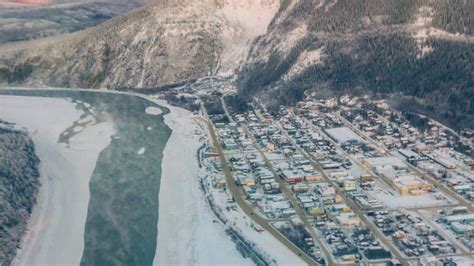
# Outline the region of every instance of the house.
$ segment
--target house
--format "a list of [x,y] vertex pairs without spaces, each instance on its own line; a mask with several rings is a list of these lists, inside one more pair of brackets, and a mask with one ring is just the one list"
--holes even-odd
[[252,187],[256,185],[255,180],[251,175],[239,175],[238,174],[237,179],[242,186]]
[[322,180],[323,178],[321,174],[308,174],[304,176],[305,180],[309,182],[317,182]]
[[326,183],[321,183],[317,185],[317,190],[319,194],[326,197],[333,196],[336,194],[335,188],[331,186],[330,186]]
[[355,182],[352,180],[347,179],[343,181],[343,189],[346,191],[353,191],[357,189],[356,186],[356,182]]
[[286,182],[293,183],[298,183],[303,181],[303,178],[298,171],[284,170],[282,174],[282,176],[285,180]]
[[336,220],[340,226],[346,227],[347,226],[356,226],[360,225],[361,222],[359,218],[352,212],[347,212],[349,213],[340,213],[340,214],[336,216]]
[[296,193],[307,192],[308,190],[308,185],[307,185],[304,183],[298,183],[292,186],[293,191],[298,192]]

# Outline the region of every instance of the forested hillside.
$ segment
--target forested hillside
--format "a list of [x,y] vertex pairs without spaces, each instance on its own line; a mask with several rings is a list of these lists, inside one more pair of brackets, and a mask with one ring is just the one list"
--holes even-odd
[[33,206],[36,200],[39,184],[39,174],[38,170],[39,160],[35,153],[35,149],[33,143],[26,133],[4,127],[0,119],[0,265],[9,265],[13,259],[20,244],[21,237],[25,232],[28,219],[31,214]]
[[270,103],[279,104],[275,99],[283,99],[284,103],[293,103],[303,97],[304,90],[313,89],[329,89],[337,93],[344,92],[379,94],[383,97],[396,93],[407,97],[400,98],[398,103],[403,105],[406,101],[419,103],[411,106],[423,112],[429,112],[444,121],[459,127],[474,127],[474,39],[473,34],[474,1],[386,0],[346,0],[318,1],[306,0],[298,1],[286,0],[270,27],[268,34],[258,39],[240,75],[240,92],[244,95],[260,95]]

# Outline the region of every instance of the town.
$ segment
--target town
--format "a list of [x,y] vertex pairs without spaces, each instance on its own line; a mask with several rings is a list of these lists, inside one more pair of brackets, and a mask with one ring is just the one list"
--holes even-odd
[[233,96],[224,96],[220,93],[209,93],[199,96],[178,92],[180,102],[194,105],[195,110],[203,115],[200,123],[208,133],[209,143],[201,152],[204,171],[200,178],[211,206],[225,224],[230,224],[234,233],[249,241],[247,245],[240,243],[240,251],[260,265],[271,264],[269,241],[279,241],[308,264],[351,265],[472,265],[474,253],[474,188],[473,131],[467,130],[456,132],[444,125],[425,116],[395,110],[382,100],[346,96],[318,99],[311,95],[291,108],[281,106],[278,110],[269,110],[256,98],[252,104],[236,104]]

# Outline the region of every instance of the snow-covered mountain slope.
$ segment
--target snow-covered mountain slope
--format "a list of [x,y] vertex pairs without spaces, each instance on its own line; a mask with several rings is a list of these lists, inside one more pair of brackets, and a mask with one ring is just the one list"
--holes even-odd
[[244,59],[254,37],[264,33],[279,5],[279,0],[224,0],[220,1],[208,0],[184,0],[171,2],[163,0],[108,21],[96,27],[74,34],[32,42],[4,46],[0,48],[0,82],[23,85],[77,87],[93,88],[106,87],[115,89],[123,87],[143,88],[157,87],[199,78],[203,76],[218,73],[232,73],[239,65],[240,60]]

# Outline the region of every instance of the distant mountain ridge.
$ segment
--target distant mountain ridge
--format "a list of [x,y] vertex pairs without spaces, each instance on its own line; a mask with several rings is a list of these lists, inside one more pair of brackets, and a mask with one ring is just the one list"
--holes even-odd
[[77,2],[54,4],[22,4],[0,1],[0,45],[11,42],[25,41],[30,40],[61,35],[72,32],[76,32],[86,28],[94,26],[119,15],[127,12],[141,5],[141,3],[135,1],[131,2],[126,1],[84,2]]
[[[0,0],[0,2],[6,2],[24,4],[46,5],[54,4],[69,3],[93,2],[111,2],[113,1],[112,0],[98,0],[100,1],[94,0]],[[140,2],[144,3],[154,1],[152,0],[120,0],[118,1],[114,1],[112,2]]]

